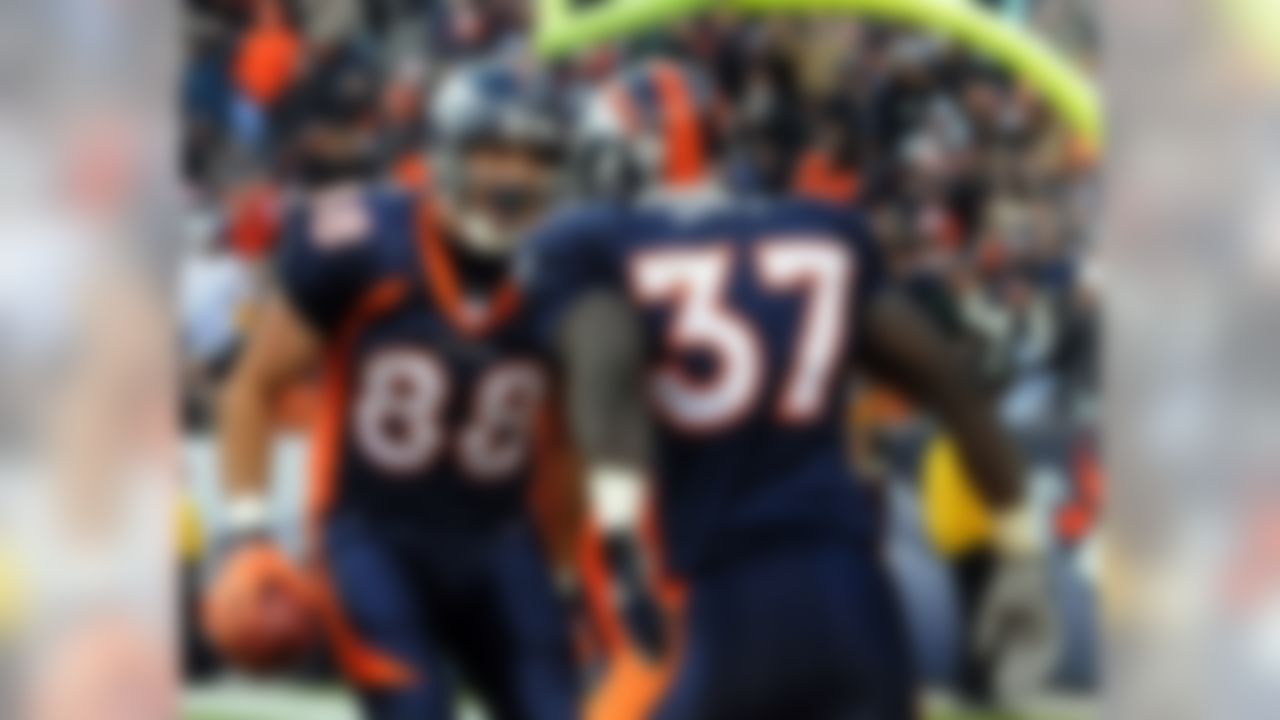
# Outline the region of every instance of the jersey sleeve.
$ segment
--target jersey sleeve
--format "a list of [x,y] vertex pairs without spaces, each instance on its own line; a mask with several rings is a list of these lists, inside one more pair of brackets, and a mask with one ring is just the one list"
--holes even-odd
[[863,313],[870,305],[873,298],[887,286],[887,271],[878,239],[874,235],[866,218],[862,213],[850,211],[843,218],[846,236],[850,239],[856,253],[857,263],[856,281],[854,304],[860,322]]
[[375,273],[374,250],[376,215],[367,197],[359,191],[334,191],[304,199],[291,208],[286,219],[281,245],[276,258],[276,269],[281,291],[291,306],[307,324],[323,336],[329,336],[337,330],[347,312],[363,293]]
[[[818,214],[824,227],[834,236],[842,239],[853,252],[854,262],[854,276],[849,308],[855,327],[861,328],[867,311],[876,296],[885,289],[888,283],[888,275],[879,242],[875,237],[864,214],[859,211],[846,207],[813,200],[803,200],[809,212]],[[848,337],[855,338],[860,336],[860,332],[852,332]]]
[[607,222],[601,214],[591,211],[583,211],[561,216],[552,220],[525,245],[521,269],[522,279],[538,339],[546,348],[553,348],[562,320],[577,301],[597,291],[622,289],[619,273],[608,250],[609,236]]

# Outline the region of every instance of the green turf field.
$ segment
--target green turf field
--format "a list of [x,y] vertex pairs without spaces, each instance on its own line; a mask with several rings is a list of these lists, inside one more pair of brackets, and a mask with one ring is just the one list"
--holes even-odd
[[[1084,720],[1081,718],[1064,716],[1060,717],[1049,715],[994,714],[958,711],[937,711],[929,714],[928,720]],[[216,712],[204,712],[193,711],[184,713],[183,720],[264,720],[259,716],[252,714],[224,714]],[[351,720],[357,720],[357,716],[343,716]],[[311,716],[299,715],[293,717],[306,717],[311,720]],[[284,716],[272,716],[272,720],[276,717]]]
[[[254,685],[237,682],[228,682],[190,692],[184,702],[183,720],[343,720],[359,720],[358,715],[345,694],[338,689],[318,688],[303,688],[281,685]],[[928,714],[929,720],[1086,720],[1096,715],[1087,701],[1076,699],[1056,700],[1047,705],[1045,711],[1028,714],[989,714],[950,709],[942,698],[931,695],[929,705],[936,708]],[[483,720],[483,716],[473,708],[461,712],[461,720]]]

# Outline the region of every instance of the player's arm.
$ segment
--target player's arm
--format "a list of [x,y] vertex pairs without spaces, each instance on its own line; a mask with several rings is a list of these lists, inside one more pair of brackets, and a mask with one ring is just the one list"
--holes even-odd
[[597,290],[576,302],[565,315],[558,340],[568,380],[568,408],[571,430],[580,450],[593,467],[613,466],[642,474],[649,462],[652,440],[646,401],[641,334],[637,320],[623,295],[609,290]]
[[976,617],[975,638],[978,651],[987,657],[1003,656],[1047,676],[1060,643],[1060,625],[1055,611],[1047,555],[1047,540],[1023,484],[1023,465],[1007,434],[1002,430],[991,405],[960,356],[908,300],[894,294],[879,293],[869,302],[864,319],[866,338],[863,360],[867,368],[916,400],[943,422],[956,444],[973,483],[993,513],[993,536],[990,541],[997,561],[996,570],[982,596]]
[[357,187],[343,186],[309,194],[287,210],[275,264],[278,291],[268,299],[254,324],[238,362],[219,399],[218,431],[221,472],[230,506],[232,524],[250,525],[254,514],[262,513],[273,435],[273,412],[282,391],[316,365],[324,340],[335,332],[346,312],[369,285],[372,274],[371,234],[374,223],[367,195]]
[[992,405],[963,357],[908,298],[894,291],[876,292],[867,302],[862,321],[865,341],[860,359],[866,370],[896,388],[938,419],[954,442],[975,488],[990,511],[993,521],[992,545],[1001,555],[1011,557],[1037,557],[1043,555],[1044,540],[1031,504],[1025,500],[1024,465],[1008,434],[1002,429]]
[[580,539],[578,569],[584,584],[585,599],[607,651],[629,651],[628,640],[655,655],[660,651],[656,601],[646,570],[653,567],[644,554],[644,515],[653,439],[646,393],[644,342],[641,326],[624,292],[612,241],[619,218],[615,207],[579,208],[552,219],[525,244],[524,273],[538,336],[560,365],[562,405],[570,438],[581,460],[582,497],[587,501],[584,524],[591,530]]
[[[646,569],[652,565],[643,548],[641,523],[653,442],[645,388],[641,329],[626,299],[615,291],[600,288],[576,300],[563,315],[556,341],[566,374],[567,403],[570,431],[583,458],[591,516],[599,531],[605,563],[622,596],[617,609],[630,632],[630,640],[655,657],[663,652],[664,621]],[[597,603],[607,603],[609,598],[595,598]]]
[[274,542],[269,524],[267,496],[271,452],[275,431],[274,412],[282,389],[310,367],[318,352],[318,341],[280,296],[270,298],[252,327],[244,349],[219,398],[217,428],[222,480],[227,512],[216,532],[212,552],[206,563],[206,588],[200,618],[204,634],[227,663],[258,674],[279,670],[295,662],[310,644],[313,610],[306,578]]
[[264,520],[271,448],[274,435],[273,412],[282,391],[312,368],[320,353],[320,341],[316,334],[292,309],[282,296],[270,298],[251,332],[242,355],[220,396],[217,427],[221,472],[229,503],[230,523],[244,527],[261,524]]
[[534,431],[536,454],[534,469],[534,480],[530,489],[530,499],[533,515],[546,549],[548,557],[556,571],[558,578],[572,575],[585,515],[585,507],[581,494],[581,461],[571,442],[564,414],[557,403],[553,402],[544,407],[540,413]]
[[1023,489],[1021,459],[997,419],[990,401],[980,389],[968,366],[960,355],[908,299],[895,292],[882,292],[873,297],[863,316],[865,343],[861,359],[866,370],[893,386],[933,413],[952,435],[980,493],[991,508],[997,512],[1015,509],[1021,504]]
[[547,349],[558,358],[563,374],[563,406],[571,441],[582,459],[593,514],[605,505],[605,521],[621,524],[632,522],[629,502],[604,501],[602,497],[640,497],[649,462],[652,442],[645,394],[643,344],[640,324],[622,290],[605,248],[615,220],[612,215],[568,215],[550,222],[526,244],[530,304],[537,309],[539,333]]

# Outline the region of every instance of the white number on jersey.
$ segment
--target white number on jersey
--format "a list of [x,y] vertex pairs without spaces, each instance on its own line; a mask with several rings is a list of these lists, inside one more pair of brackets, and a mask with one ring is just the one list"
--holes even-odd
[[832,241],[797,239],[780,240],[758,247],[755,258],[757,273],[765,287],[780,292],[804,293],[806,301],[804,317],[791,363],[779,400],[777,415],[786,422],[803,423],[815,419],[825,406],[846,338],[851,259],[847,249]]
[[699,350],[712,354],[716,367],[716,377],[711,380],[689,378],[674,357],[655,374],[653,382],[658,407],[673,424],[692,432],[711,432],[745,415],[756,400],[764,370],[759,338],[749,322],[724,303],[727,284],[731,277],[734,257],[728,245],[709,248],[655,251],[641,256],[632,267],[631,281],[633,291],[642,304],[674,305],[676,312],[669,340],[673,350]]
[[478,387],[470,419],[459,437],[459,457],[466,472],[478,480],[489,481],[506,476],[518,469],[529,453],[530,433],[546,390],[546,376],[536,364],[527,361],[501,365],[489,371]]
[[392,474],[403,475],[422,471],[437,460],[446,443],[443,416],[450,394],[450,383],[443,365],[431,354],[415,349],[401,347],[381,351],[374,355],[364,367],[354,411],[354,430],[357,441],[367,457],[378,466]]
[[[355,439],[361,451],[373,464],[396,477],[426,473],[442,456],[452,441],[444,415],[452,394],[451,382],[443,363],[432,354],[416,348],[400,347],[379,351],[364,365],[353,415]],[[472,479],[482,483],[504,478],[519,469],[530,453],[532,427],[546,391],[545,375],[534,362],[512,362],[499,365],[485,372],[477,383],[469,416],[456,436],[453,450],[460,469]]]
[[[652,375],[653,391],[658,409],[672,425],[690,433],[713,433],[738,422],[757,406],[764,383],[766,360],[758,333],[749,320],[727,304],[727,291],[737,259],[731,246],[725,244],[707,247],[654,250],[635,257],[630,274],[632,293],[642,305],[668,305],[674,312],[668,340],[669,359]],[[839,241],[820,238],[778,238],[755,247],[753,269],[762,287],[770,292],[802,294],[804,301],[803,317],[777,404],[777,416],[786,423],[803,423],[815,419],[824,408],[843,353],[854,259]],[[691,378],[680,366],[680,355],[691,352],[708,353],[714,362],[714,374],[708,378]]]

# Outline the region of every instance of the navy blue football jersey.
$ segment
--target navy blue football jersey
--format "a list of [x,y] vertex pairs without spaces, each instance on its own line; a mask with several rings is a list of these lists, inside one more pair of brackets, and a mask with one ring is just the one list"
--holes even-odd
[[568,306],[595,289],[620,289],[629,297],[642,322],[652,404],[658,423],[657,494],[665,550],[676,573],[691,573],[743,553],[800,538],[871,538],[879,527],[878,492],[853,478],[845,442],[846,379],[857,349],[861,310],[881,283],[881,264],[859,214],[801,200],[728,201],[703,209],[611,204],[573,210],[552,221],[529,245],[526,272],[541,337],[549,341]]
[[294,310],[324,339],[326,356],[324,416],[315,443],[316,501],[322,510],[339,507],[373,511],[378,519],[402,519],[423,532],[472,534],[508,521],[524,511],[527,483],[533,471],[535,428],[549,390],[550,377],[515,284],[510,282],[483,299],[468,298],[427,208],[409,196],[387,189],[339,189],[307,201],[289,217],[277,268],[283,291]]

